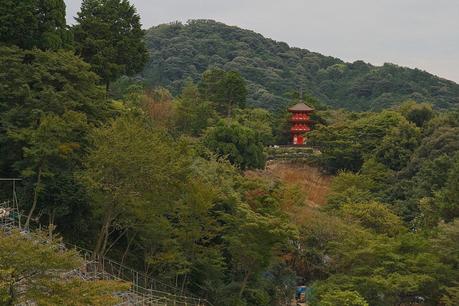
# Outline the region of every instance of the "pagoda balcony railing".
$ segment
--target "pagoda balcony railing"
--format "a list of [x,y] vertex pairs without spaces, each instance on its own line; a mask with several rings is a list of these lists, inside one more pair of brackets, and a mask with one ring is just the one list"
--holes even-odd
[[290,118],[290,122],[306,123],[312,123],[312,121],[308,119],[298,119]]
[[307,132],[311,130],[309,127],[292,127],[291,130],[291,132]]

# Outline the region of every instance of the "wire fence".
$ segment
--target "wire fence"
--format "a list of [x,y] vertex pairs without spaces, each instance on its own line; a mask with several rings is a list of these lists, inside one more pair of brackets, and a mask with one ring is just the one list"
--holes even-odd
[[[91,251],[72,244],[68,244],[62,243],[62,249],[75,249],[85,262],[82,266],[70,272],[65,272],[66,276],[73,276],[87,281],[102,280],[117,280],[127,282],[131,284],[130,289],[125,292],[120,292],[116,294],[123,300],[118,306],[132,305],[171,306],[214,306],[206,300],[197,297],[180,295],[181,289],[159,281],[149,276],[103,256],[96,255]],[[20,230],[23,234],[31,233],[42,228],[41,224],[36,221],[31,222],[28,228],[23,227],[25,216],[21,214],[18,208],[17,202],[13,196],[13,200],[8,200],[0,203],[0,228],[5,232],[10,232],[14,230]]]

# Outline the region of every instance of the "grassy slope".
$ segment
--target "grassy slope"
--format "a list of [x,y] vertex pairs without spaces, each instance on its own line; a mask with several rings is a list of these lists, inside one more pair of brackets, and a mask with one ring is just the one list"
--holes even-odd
[[276,161],[271,161],[267,167],[267,173],[272,176],[280,179],[290,184],[297,184],[306,195],[307,206],[314,207],[321,206],[326,203],[326,198],[330,189],[330,184],[332,177],[321,173],[319,169],[307,165]]
[[305,207],[310,208],[315,208],[326,204],[326,198],[330,191],[330,185],[332,178],[332,176],[324,174],[317,168],[310,166],[305,163],[299,163],[290,161],[272,160],[268,162],[265,170],[250,171],[246,171],[245,175],[252,177],[256,177],[263,178],[267,180],[280,180],[290,186],[294,185],[298,186],[305,195]]

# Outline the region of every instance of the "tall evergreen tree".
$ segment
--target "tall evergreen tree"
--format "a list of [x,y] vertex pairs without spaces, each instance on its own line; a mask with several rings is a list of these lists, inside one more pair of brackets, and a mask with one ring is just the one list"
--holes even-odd
[[[71,182],[66,186],[73,186],[73,171],[78,167],[81,156],[85,152],[87,132],[91,125],[96,125],[110,115],[109,107],[104,98],[104,90],[96,85],[98,78],[96,74],[90,71],[90,66],[68,51],[47,52],[39,50],[22,50],[17,47],[0,47],[0,81],[1,85],[0,96],[0,175],[4,177],[23,177],[22,185],[26,191],[24,204],[33,206],[29,212],[31,218],[36,208],[42,212],[46,211],[50,212],[56,209],[66,214],[71,213],[70,207],[76,207],[83,195],[75,202],[69,197],[61,198],[57,195],[66,193],[63,181]],[[47,188],[54,186],[53,191]],[[80,206],[77,210],[82,211]]]
[[130,4],[128,0],[84,0],[81,7],[81,11],[76,19],[77,23],[74,27],[75,43],[77,53],[84,58],[87,62],[91,64],[95,72],[101,76],[102,80],[108,88],[111,81],[115,80],[122,75],[132,75],[140,71],[146,62],[147,58],[147,52],[143,40],[144,32],[141,28],[140,18],[134,6]]
[[65,20],[66,8],[65,4],[63,0],[24,0],[20,1],[8,0],[2,0],[0,3],[0,42],[16,45],[25,49],[30,49],[35,47],[48,50],[53,50],[69,46],[71,41],[71,36]]

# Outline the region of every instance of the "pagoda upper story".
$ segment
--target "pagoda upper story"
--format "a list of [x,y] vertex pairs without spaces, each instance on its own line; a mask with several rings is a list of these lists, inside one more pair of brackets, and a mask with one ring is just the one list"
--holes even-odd
[[292,136],[292,144],[297,145],[304,145],[304,133],[305,133],[311,130],[311,126],[312,122],[310,120],[310,115],[314,110],[314,109],[302,102],[301,102],[289,108],[288,111],[293,114],[290,119],[291,127],[290,131]]

